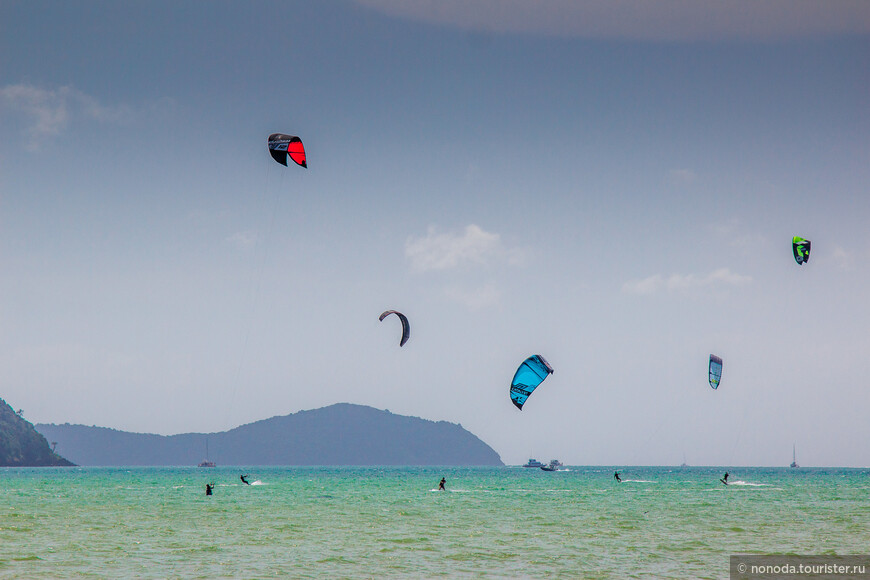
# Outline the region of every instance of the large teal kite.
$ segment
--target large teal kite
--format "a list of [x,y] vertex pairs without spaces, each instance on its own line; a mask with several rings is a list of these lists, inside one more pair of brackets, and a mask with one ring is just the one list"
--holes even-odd
[[545,359],[540,355],[533,355],[528,358],[520,365],[515,374],[511,383],[510,392],[510,396],[513,403],[518,409],[522,410],[523,405],[531,394],[549,375],[553,373],[553,369]]

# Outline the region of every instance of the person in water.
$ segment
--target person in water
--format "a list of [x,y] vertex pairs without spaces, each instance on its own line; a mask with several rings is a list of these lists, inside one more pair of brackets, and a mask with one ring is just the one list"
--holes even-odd
[[248,476],[244,475],[240,475],[240,478],[242,482],[248,485],[251,485],[249,481],[245,478]]
[[439,483],[439,490],[446,490],[445,486],[446,484],[446,479],[444,478],[443,477]]
[[211,496],[213,494],[212,489],[213,491],[214,484],[206,484],[206,494],[207,496]]
[[617,482],[620,483],[621,481],[621,479],[619,475],[618,471],[614,473],[614,477]]
[[723,483],[727,485],[727,481],[730,473],[726,472],[723,477],[722,480]]

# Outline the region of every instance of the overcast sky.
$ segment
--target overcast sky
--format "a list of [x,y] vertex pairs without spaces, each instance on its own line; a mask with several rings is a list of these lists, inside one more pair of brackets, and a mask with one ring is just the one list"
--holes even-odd
[[[862,1],[454,1],[265,2],[50,2],[5,0],[0,12],[0,396],[32,422],[78,423],[160,434],[221,431],[256,420],[345,401],[463,425],[514,465],[532,457],[580,464],[788,465],[794,443],[802,465],[870,466],[870,3]],[[519,363],[539,353],[556,369],[519,412],[509,401],[508,385]],[[281,167],[267,154],[266,137],[275,131],[301,136],[310,167]],[[411,340],[401,349],[399,320],[377,318],[384,309],[402,310],[411,320]],[[798,267],[790,249],[794,234],[813,240],[810,263]],[[721,386],[714,392],[706,381],[710,353],[725,360]]]

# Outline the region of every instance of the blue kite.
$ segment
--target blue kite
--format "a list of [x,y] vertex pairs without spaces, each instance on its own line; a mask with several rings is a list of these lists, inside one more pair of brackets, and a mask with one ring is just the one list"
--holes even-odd
[[713,389],[717,389],[720,382],[722,371],[722,359],[715,355],[711,354],[709,358],[709,367],[708,371],[709,375],[709,384]]
[[511,383],[510,392],[510,396],[513,403],[518,409],[522,410],[523,405],[532,393],[549,375],[553,373],[553,369],[545,359],[540,355],[533,355],[528,358],[520,365],[515,374]]

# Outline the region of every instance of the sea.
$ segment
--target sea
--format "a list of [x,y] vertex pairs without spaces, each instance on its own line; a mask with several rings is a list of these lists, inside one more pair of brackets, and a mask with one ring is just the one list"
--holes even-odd
[[[692,578],[728,578],[730,554],[844,555],[870,553],[870,469],[707,467],[563,467],[554,472],[518,467],[142,467],[0,468],[0,578]],[[719,482],[725,471],[729,471],[728,486]],[[446,491],[437,490],[441,478],[446,478]],[[214,483],[213,495],[206,495],[206,484]],[[622,483],[612,477],[618,468]]]

